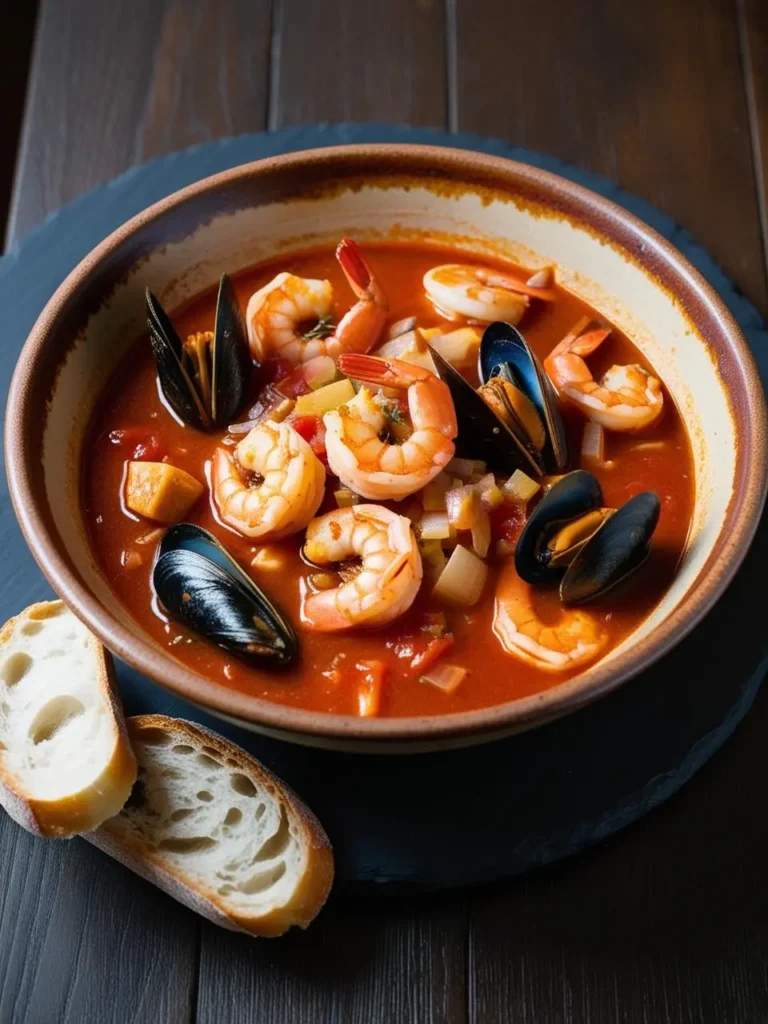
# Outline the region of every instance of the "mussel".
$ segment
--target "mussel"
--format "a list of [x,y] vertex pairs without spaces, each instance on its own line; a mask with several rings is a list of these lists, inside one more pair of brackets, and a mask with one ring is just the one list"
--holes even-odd
[[170,616],[193,632],[256,667],[289,667],[298,658],[298,640],[294,630],[284,615],[242,569],[222,544],[206,530],[189,523],[180,523],[170,528],[162,540],[153,572],[153,584],[159,603]]
[[618,510],[604,507],[600,485],[593,475],[583,470],[577,470],[566,475],[547,492],[535,508],[519,538],[515,552],[515,568],[521,578],[532,584],[560,578],[560,597],[565,605],[581,604],[605,593],[635,571],[648,557],[651,539],[660,515],[660,500],[655,492],[649,491],[636,495]]
[[432,356],[440,376],[448,386],[454,401],[459,429],[455,452],[461,457],[481,459],[493,470],[503,473],[521,469],[534,477],[561,471],[567,463],[567,442],[556,395],[549,379],[538,360],[521,335],[512,325],[499,321],[489,325],[484,332],[479,351],[480,388],[476,390],[433,349]]
[[197,332],[183,343],[161,304],[147,287],[146,292],[147,318],[151,343],[161,388],[168,405],[184,423],[201,430],[210,430],[227,424],[237,416],[247,397],[251,371],[251,363],[245,323],[229,278],[226,274],[221,277],[217,300],[214,331]]

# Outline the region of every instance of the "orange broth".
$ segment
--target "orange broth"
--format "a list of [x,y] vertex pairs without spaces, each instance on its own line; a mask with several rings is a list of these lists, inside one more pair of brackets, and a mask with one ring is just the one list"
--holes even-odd
[[[298,629],[301,651],[299,663],[287,672],[270,676],[258,672],[219,649],[197,639],[157,614],[150,580],[157,542],[137,544],[156,525],[125,512],[122,497],[125,464],[134,450],[110,441],[110,432],[130,428],[136,438],[156,436],[159,454],[204,482],[206,466],[225,434],[204,434],[179,424],[161,403],[149,342],[145,336],[128,352],[99,401],[86,438],[82,492],[83,511],[97,560],[112,588],[134,619],[179,661],[229,687],[282,704],[329,712],[357,714],[357,698],[353,674],[332,671],[368,658],[382,659],[388,666],[379,709],[380,716],[433,715],[485,707],[540,692],[579,672],[546,673],[507,654],[492,631],[496,565],[491,547],[491,571],[483,596],[475,607],[463,610],[441,609],[424,584],[411,610],[384,629],[327,634],[310,632],[299,623],[300,578],[314,571],[300,557],[303,532],[276,545],[284,562],[279,572],[249,566],[260,545],[221,525],[214,516],[207,491],[185,518],[214,532],[269,595],[284,609]],[[597,471],[607,506],[618,507],[642,490],[655,489],[661,498],[661,514],[648,562],[629,582],[587,606],[608,632],[613,647],[634,630],[660,600],[675,574],[688,534],[694,499],[694,481],[689,442],[678,411],[667,392],[661,420],[638,435],[607,433],[606,455],[614,467]],[[422,276],[431,266],[468,258],[455,251],[408,244],[371,244],[364,248],[390,302],[389,324],[407,316],[417,316],[419,327],[448,326],[423,295]],[[281,271],[332,281],[339,318],[355,301],[331,250],[294,255],[238,273],[233,280],[243,310],[251,294]],[[445,610],[456,644],[441,660],[470,670],[455,692],[448,694],[409,672],[411,656],[425,645],[419,627],[427,611]],[[570,293],[558,287],[554,303],[533,301],[520,326],[537,355],[542,359],[581,317],[594,311]],[[616,330],[588,363],[596,378],[612,364],[648,363],[626,337]],[[215,292],[200,295],[173,316],[179,336],[213,328]],[[537,588],[535,606],[541,618],[552,620],[560,613],[557,589]],[[577,468],[583,419],[579,413],[567,412],[566,419],[572,455],[570,468]],[[330,483],[321,512],[335,507]],[[639,448],[649,442],[664,442],[663,447]]]

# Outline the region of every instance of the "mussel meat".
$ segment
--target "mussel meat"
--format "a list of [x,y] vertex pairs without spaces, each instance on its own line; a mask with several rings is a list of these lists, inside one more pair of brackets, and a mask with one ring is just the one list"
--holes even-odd
[[659,519],[660,501],[656,492],[644,492],[632,498],[618,510],[603,507],[601,490],[597,479],[586,471],[578,470],[566,475],[548,491],[535,508],[519,538],[515,552],[515,568],[521,579],[533,584],[560,578],[560,597],[565,605],[580,604],[604,594],[640,567],[649,555],[651,538]]
[[482,337],[478,355],[478,370],[482,395],[497,382],[504,382],[501,386],[510,397],[515,389],[522,399],[517,398],[517,404],[535,411],[536,416],[521,417],[517,408],[519,428],[522,432],[521,439],[526,446],[534,451],[536,459],[544,472],[561,472],[567,464],[568,455],[566,434],[556,393],[548,375],[518,329],[509,323],[498,321],[488,325]]
[[209,430],[225,425],[237,416],[247,397],[251,371],[251,363],[244,320],[229,278],[226,274],[221,277],[217,300],[214,331],[197,332],[183,343],[161,304],[147,287],[146,292],[147,315],[150,339],[163,394],[170,407],[184,423],[202,430]]
[[153,584],[159,603],[170,616],[188,629],[239,658],[258,667],[288,667],[296,661],[298,654],[298,640],[294,630],[284,615],[244,571],[226,549],[207,531],[191,523],[180,523],[170,528],[162,540],[153,572]]

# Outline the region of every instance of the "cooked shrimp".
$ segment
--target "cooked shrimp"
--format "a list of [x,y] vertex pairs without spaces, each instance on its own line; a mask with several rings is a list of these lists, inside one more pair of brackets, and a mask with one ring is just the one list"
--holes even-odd
[[353,558],[361,559],[361,568],[333,589],[303,593],[302,620],[309,628],[319,631],[336,631],[361,626],[376,626],[390,622],[410,607],[418,591],[422,578],[422,564],[417,542],[408,519],[378,505],[362,504],[330,512],[312,521],[307,528],[304,554],[312,562],[322,565],[343,562]]
[[212,467],[212,492],[221,519],[239,533],[249,538],[274,539],[302,530],[315,513],[323,498],[326,475],[325,469],[306,441],[285,422],[266,421],[254,427],[236,446],[233,457],[223,446],[215,451]]
[[532,587],[518,576],[512,559],[502,569],[497,587],[493,628],[496,635],[508,653],[544,671],[555,672],[567,671],[595,659],[607,644],[607,635],[597,620],[586,611],[563,608],[559,610],[557,620],[551,624],[546,624],[537,616],[532,603]]
[[380,437],[387,427],[386,401],[364,386],[349,403],[325,414],[326,448],[330,467],[346,487],[367,498],[377,500],[400,499],[424,487],[453,457],[457,432],[455,409],[447,385],[428,370],[394,359],[384,359],[369,355],[346,353],[338,359],[341,371],[354,379],[387,388],[406,389],[412,432],[399,443],[390,443]]
[[[358,301],[344,316],[335,328],[331,327],[333,308],[333,291],[329,280],[305,279],[284,271],[250,297],[246,313],[246,322],[252,356],[259,362],[271,353],[297,364],[302,364],[320,355],[329,355],[335,358],[343,351],[366,351],[376,343],[384,327],[388,311],[388,301],[379,283],[355,242],[346,236],[337,247],[336,257]],[[313,322],[314,326],[302,334],[301,326]]]
[[480,266],[459,264],[447,264],[435,267],[425,273],[423,283],[427,296],[440,313],[450,319],[466,318],[470,320],[486,323],[500,319],[516,325],[521,319],[529,304],[528,296],[546,299],[552,299],[552,289],[531,287],[497,271]]
[[599,383],[595,381],[584,359],[595,351],[610,334],[610,329],[598,328],[586,331],[590,321],[585,316],[553,350],[544,361],[545,368],[561,396],[575,405],[591,420],[612,431],[635,431],[651,425],[660,415],[663,409],[663,396],[660,381],[638,364],[614,365],[603,376]]

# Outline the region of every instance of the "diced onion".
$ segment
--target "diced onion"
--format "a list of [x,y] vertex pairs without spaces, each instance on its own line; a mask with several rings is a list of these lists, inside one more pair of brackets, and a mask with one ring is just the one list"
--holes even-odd
[[[476,460],[453,457],[445,467],[445,471],[465,480],[469,480],[475,471]],[[483,471],[486,465],[483,464]]]
[[445,496],[451,485],[451,480],[443,471],[428,484],[427,484],[422,493],[422,501],[425,512],[437,512],[445,510]]
[[446,361],[456,366],[465,366],[476,362],[481,335],[480,331],[476,327],[466,326],[442,335],[438,335],[431,339],[430,343]]
[[443,551],[442,545],[439,540],[429,540],[420,544],[420,550],[425,571],[432,580],[436,580],[443,571],[447,563],[447,559]]
[[471,528],[471,532],[473,547],[476,555],[480,558],[485,558],[489,549],[491,538],[491,525],[489,516],[485,507],[481,504],[479,495],[476,491],[475,496],[476,500],[473,515],[473,520]]
[[388,340],[392,340],[406,333],[411,331],[415,328],[417,320],[416,316],[411,316],[400,319],[391,325],[388,332]]
[[419,523],[419,536],[424,540],[442,540],[450,537],[450,527],[447,512],[427,512],[422,517]]
[[267,545],[261,548],[255,555],[251,561],[251,565],[255,568],[271,571],[280,570],[285,568],[284,558],[279,548]]
[[427,672],[420,676],[420,682],[427,683],[433,685],[448,693],[453,693],[468,674],[468,670],[459,666],[444,664],[440,664],[433,667]]
[[488,573],[488,566],[474,554],[462,545],[457,545],[450,557],[433,590],[433,596],[452,605],[470,607],[477,603],[484,588]]
[[521,470],[515,470],[511,477],[507,480],[502,489],[506,499],[516,503],[525,504],[539,491],[540,485]]
[[338,508],[344,508],[359,504],[361,501],[361,496],[348,489],[343,488],[334,492],[334,495]]
[[605,432],[602,425],[591,420],[586,421],[582,438],[581,453],[583,460],[590,460],[600,465],[604,464],[605,460]]
[[487,508],[492,509],[500,507],[504,502],[504,496],[500,488],[496,484],[481,493],[481,503]]
[[448,521],[456,530],[466,530],[471,528],[474,514],[474,500],[475,493],[472,486],[463,486],[446,492],[446,506]]
[[317,390],[333,382],[337,375],[336,363],[331,356],[321,355],[309,360],[302,366],[302,371],[305,381],[312,390]]

